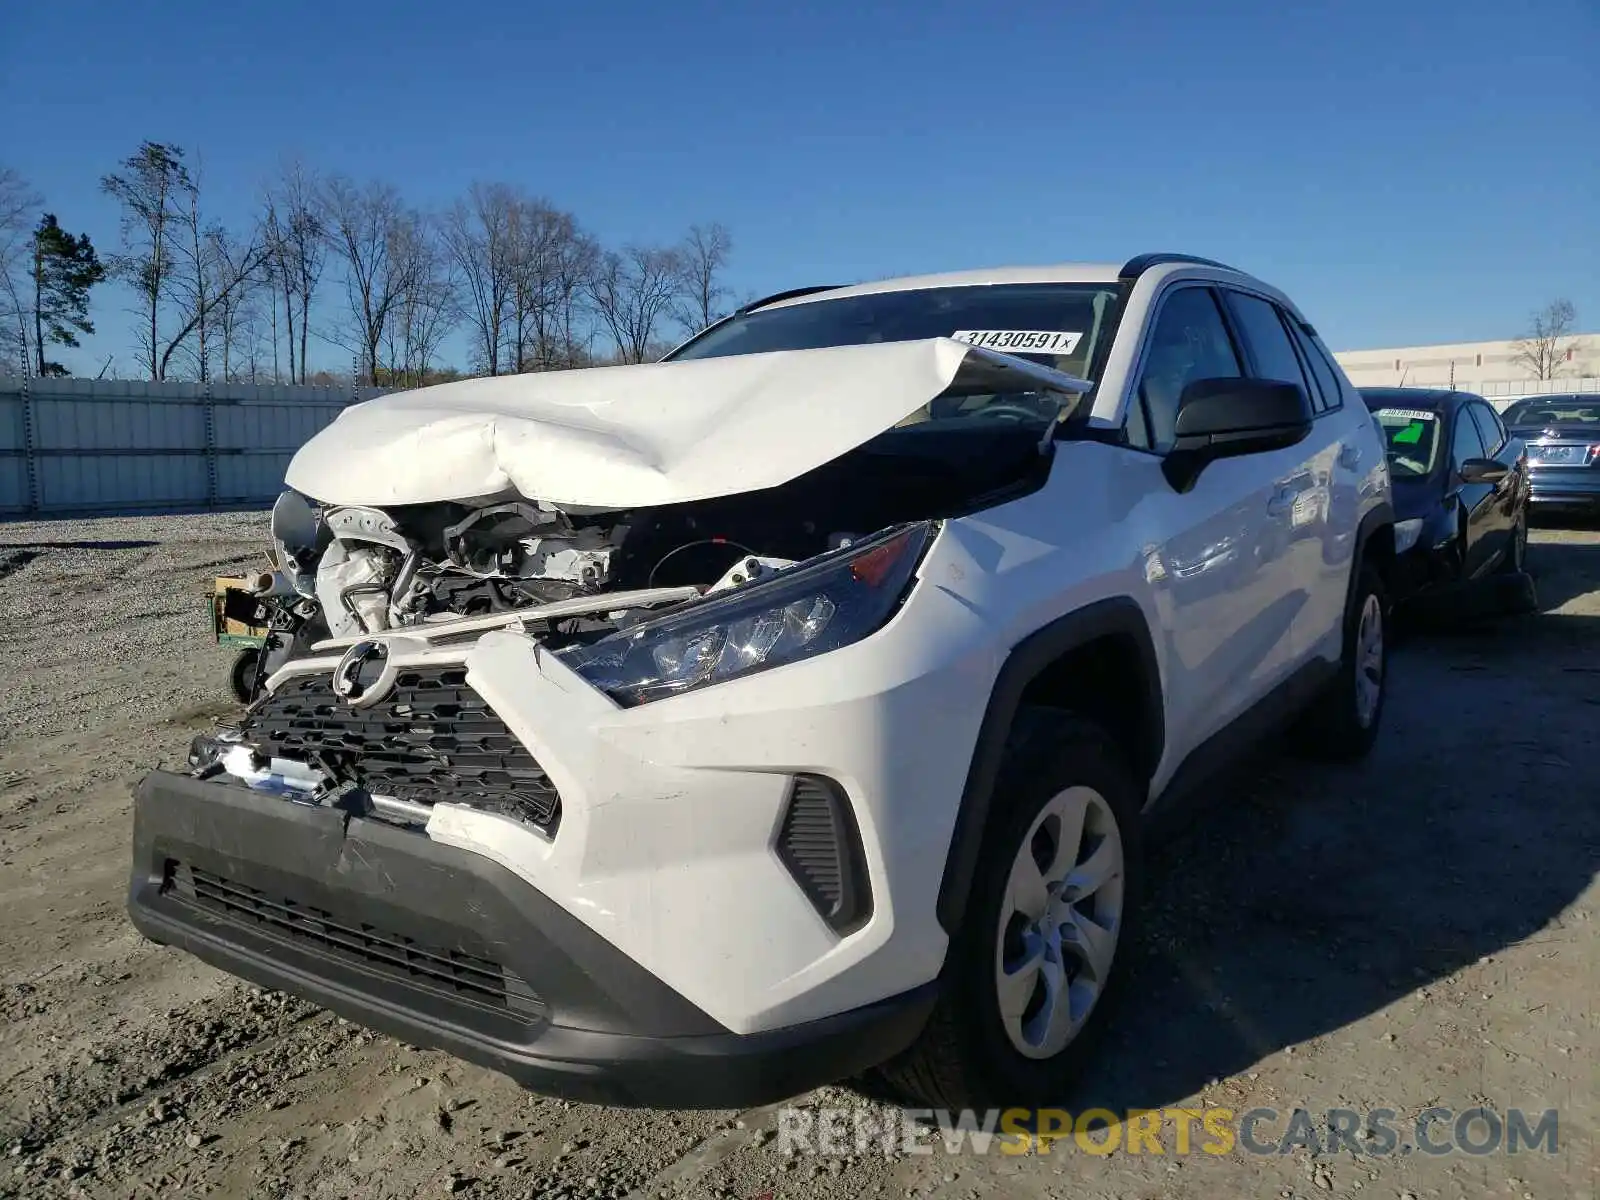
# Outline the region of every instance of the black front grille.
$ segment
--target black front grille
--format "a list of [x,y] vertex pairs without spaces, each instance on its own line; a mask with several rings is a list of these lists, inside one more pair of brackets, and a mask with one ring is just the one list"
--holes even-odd
[[261,928],[270,934],[311,947],[320,953],[459,999],[469,1000],[531,1019],[543,1014],[544,1005],[523,980],[495,961],[456,949],[429,946],[363,922],[340,918],[327,911],[292,899],[280,898],[170,859],[165,865],[163,891],[235,922]]
[[500,813],[554,834],[560,815],[560,796],[539,763],[467,682],[464,666],[403,668],[391,693],[369,708],[353,709],[334,694],[331,674],[290,677],[243,720],[245,739],[267,754],[327,765],[341,778],[351,779],[370,793],[428,805],[442,801]]

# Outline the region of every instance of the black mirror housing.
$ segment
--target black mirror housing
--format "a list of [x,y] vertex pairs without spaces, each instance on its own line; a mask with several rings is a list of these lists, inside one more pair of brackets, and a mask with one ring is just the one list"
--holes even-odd
[[1469,484],[1499,484],[1509,473],[1509,468],[1495,459],[1487,458],[1470,458],[1463,462],[1458,471],[1463,482]]
[[1217,459],[1266,452],[1293,446],[1308,437],[1315,417],[1306,390],[1299,384],[1247,378],[1213,378],[1193,381],[1183,389],[1174,430],[1175,440],[1163,466],[1170,484],[1179,491],[1187,491],[1207,464]]

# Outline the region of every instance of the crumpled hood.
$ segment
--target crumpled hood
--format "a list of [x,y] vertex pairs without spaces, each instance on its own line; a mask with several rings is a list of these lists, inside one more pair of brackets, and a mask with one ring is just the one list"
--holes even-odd
[[941,396],[1049,390],[1067,397],[1087,391],[1088,383],[1018,358],[944,338],[473,379],[393,394],[352,406],[300,448],[285,473],[287,486],[323,503],[385,506],[483,498],[513,492],[557,506],[618,509],[710,498],[780,485],[853,449]]

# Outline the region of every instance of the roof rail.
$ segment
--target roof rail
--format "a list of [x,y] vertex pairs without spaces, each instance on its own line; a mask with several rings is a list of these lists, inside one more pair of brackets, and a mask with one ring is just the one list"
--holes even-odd
[[738,314],[743,314],[765,306],[783,301],[817,293],[835,290],[848,285],[814,285],[785,290],[744,304],[736,310]]
[[1198,256],[1181,253],[1162,253],[1158,252],[1139,255],[1132,258],[1120,270],[1120,278],[1130,281],[1136,279],[1146,271],[1156,266],[1176,263],[1211,267],[1231,271],[1238,270],[1227,264]]

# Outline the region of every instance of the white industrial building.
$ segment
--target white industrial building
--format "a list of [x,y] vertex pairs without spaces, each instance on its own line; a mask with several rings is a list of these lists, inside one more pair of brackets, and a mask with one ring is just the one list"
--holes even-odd
[[1600,333],[1574,335],[1560,339],[1557,348],[1557,378],[1541,380],[1535,377],[1516,340],[1449,344],[1336,352],[1335,357],[1356,387],[1452,387],[1484,396],[1505,398],[1556,392],[1585,391],[1600,392]]

